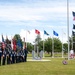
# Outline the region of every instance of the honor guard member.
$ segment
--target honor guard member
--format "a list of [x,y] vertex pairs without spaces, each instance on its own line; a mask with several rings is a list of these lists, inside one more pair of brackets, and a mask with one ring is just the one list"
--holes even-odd
[[5,65],[6,59],[6,49],[3,49],[3,53],[2,57],[3,57],[2,65]]
[[12,63],[15,63],[15,52],[16,51],[12,50]]
[[27,54],[28,52],[26,46],[24,50],[25,55],[24,58],[24,62],[27,62]]
[[9,64],[9,53],[7,49],[7,56],[6,54],[7,60],[7,64]]
[[19,63],[19,52],[17,50],[16,55],[16,63]]
[[19,51],[18,55],[19,53],[19,60],[17,61],[21,62],[21,51]]
[[20,57],[21,62],[24,62],[24,53],[22,49],[21,52],[21,59]]
[[24,63],[24,59],[25,55],[24,50],[22,50],[23,54],[22,55],[22,59]]
[[10,53],[11,47],[10,49],[10,44],[6,44],[6,48],[7,54],[7,64],[10,64]]
[[11,49],[7,50],[7,64],[8,64],[12,63],[10,61],[10,50]]
[[2,46],[0,41],[0,65],[1,67],[1,63],[2,51],[2,47],[1,49]]

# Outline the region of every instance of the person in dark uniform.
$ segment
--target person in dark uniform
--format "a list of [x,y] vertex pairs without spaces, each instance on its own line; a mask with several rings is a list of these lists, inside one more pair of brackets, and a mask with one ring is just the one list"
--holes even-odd
[[16,63],[19,63],[19,52],[16,52]]
[[22,51],[21,58],[22,58],[22,62],[24,62],[24,58],[25,54],[23,49]]
[[16,55],[14,50],[12,50],[12,63],[15,63],[15,57]]
[[20,52],[21,54],[20,61],[23,62],[24,62],[24,51],[22,49]]
[[2,57],[3,57],[2,65],[5,65],[6,59],[6,49],[3,49],[3,53]]
[[11,50],[9,50],[11,49],[7,50],[7,64],[11,64]]
[[9,61],[9,51],[7,49],[7,57],[6,55],[7,59],[7,64],[11,63]]
[[26,47],[24,50],[25,55],[24,58],[24,62],[27,62],[27,56],[28,52]]
[[0,43],[0,65],[1,67],[1,63],[2,53],[1,42]]

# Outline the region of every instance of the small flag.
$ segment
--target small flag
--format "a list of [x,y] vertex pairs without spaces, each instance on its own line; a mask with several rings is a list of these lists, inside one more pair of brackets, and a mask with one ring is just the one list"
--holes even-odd
[[30,33],[30,31],[28,30],[29,35]]
[[6,42],[4,40],[3,34],[2,37],[2,42]]
[[13,41],[11,37],[11,47],[13,51]]
[[44,29],[44,34],[46,35],[50,35],[45,31]]
[[6,37],[6,44],[9,44],[9,40],[7,34]]
[[23,48],[24,50],[26,47],[25,38],[22,39],[24,39]]
[[19,40],[18,38],[17,43],[18,48],[22,49],[22,43],[20,38]]
[[73,23],[73,29],[75,29],[75,25]]
[[59,34],[55,31],[53,31],[53,33],[55,36],[59,36]]
[[13,50],[16,51],[17,46],[16,45],[16,41],[17,40],[13,39]]
[[25,43],[25,36],[23,39]]
[[5,43],[3,35],[2,36],[2,49],[5,49]]
[[75,22],[75,12],[72,12],[74,18],[73,19]]
[[75,32],[73,31],[72,30],[72,35],[75,36]]
[[38,34],[40,34],[40,31],[35,29],[35,33]]

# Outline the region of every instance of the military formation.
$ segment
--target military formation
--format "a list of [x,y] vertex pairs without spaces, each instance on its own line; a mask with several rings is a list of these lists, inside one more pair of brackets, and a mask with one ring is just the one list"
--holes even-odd
[[2,65],[11,64],[23,62],[26,62],[27,60],[27,55],[28,52],[25,46],[24,50],[23,48],[21,48],[14,50],[12,49],[10,44],[6,44],[6,47],[4,48],[2,48],[2,43],[0,41],[0,67]]

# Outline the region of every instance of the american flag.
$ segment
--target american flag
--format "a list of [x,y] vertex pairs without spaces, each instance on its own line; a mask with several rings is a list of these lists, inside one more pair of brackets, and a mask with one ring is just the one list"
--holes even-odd
[[75,21],[75,12],[72,12],[73,16],[73,20]]

